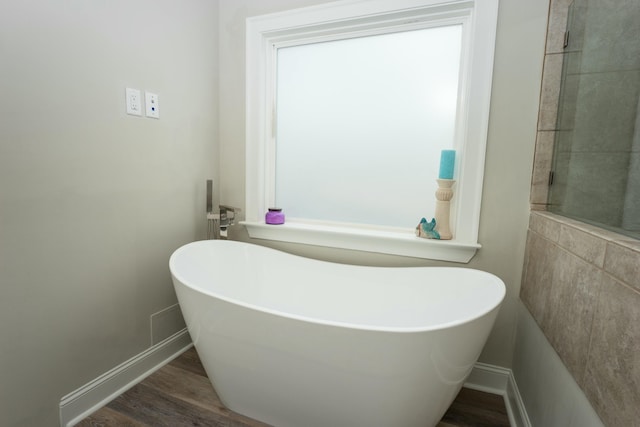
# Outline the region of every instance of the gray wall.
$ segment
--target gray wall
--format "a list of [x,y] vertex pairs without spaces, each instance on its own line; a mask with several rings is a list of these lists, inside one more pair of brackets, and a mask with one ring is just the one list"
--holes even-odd
[[[248,16],[325,2],[320,0],[226,0],[219,2],[208,0],[155,0],[92,2],[74,0],[56,5],[43,1],[5,2],[0,7],[0,55],[2,62],[0,85],[0,329],[0,425],[56,425],[59,398],[150,346],[149,316],[175,302],[166,261],[172,250],[181,244],[204,236],[204,180],[218,177],[222,203],[244,206],[244,19]],[[500,5],[480,238],[483,247],[468,266],[494,272],[508,284],[508,297],[481,359],[507,368],[511,362],[516,313],[528,216],[528,200],[548,1],[509,0]],[[386,265],[415,265],[436,264],[416,259],[280,244],[283,249],[341,262]],[[161,119],[157,121],[124,114],[124,87],[144,89],[160,94]],[[233,228],[232,238],[247,239],[241,226]]]
[[[507,296],[493,332],[481,357],[482,361],[504,367],[510,367],[516,320],[516,311],[524,253],[529,207],[529,194],[540,90],[548,7],[548,1],[511,0],[500,3],[491,107],[479,241],[483,246],[468,266],[492,272],[502,278],[507,285]],[[244,98],[244,62],[245,54],[244,21],[246,17],[325,2],[321,0],[235,0],[220,2],[220,157],[225,160],[220,165],[221,200],[227,204],[243,207],[245,203]],[[403,266],[430,265],[443,264],[423,260],[290,244],[256,242],[311,257],[348,263]],[[237,226],[230,232],[233,239],[249,240],[242,227]]]
[[[177,302],[168,271],[168,256],[181,244],[204,237],[204,180],[217,174],[217,1],[208,0],[114,0],[106,2],[75,0],[59,2],[29,1],[0,2],[0,426],[52,426],[58,424],[58,404],[61,397],[142,351],[150,346],[150,315]],[[159,93],[160,121],[126,115],[124,101],[125,86]]]

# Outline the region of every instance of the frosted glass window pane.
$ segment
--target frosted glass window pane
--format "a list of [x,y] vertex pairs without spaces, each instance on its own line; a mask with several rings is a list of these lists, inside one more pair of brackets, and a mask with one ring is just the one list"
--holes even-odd
[[461,24],[441,27],[304,45],[277,49],[277,122],[275,204],[284,209],[288,217],[401,227],[415,227],[421,217],[433,217],[440,150],[453,148],[456,121],[461,47]]

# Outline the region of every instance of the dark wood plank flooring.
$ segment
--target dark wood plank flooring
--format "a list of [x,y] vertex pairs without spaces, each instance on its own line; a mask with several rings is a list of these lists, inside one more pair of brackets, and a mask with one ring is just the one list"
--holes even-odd
[[[144,427],[153,426],[168,426],[172,427],[189,426],[228,427],[269,427],[265,424],[243,416],[226,409],[219,399],[209,381],[195,349],[191,348],[180,356],[76,425],[82,427],[119,426]],[[500,396],[463,388],[437,427],[510,427],[503,398]]]

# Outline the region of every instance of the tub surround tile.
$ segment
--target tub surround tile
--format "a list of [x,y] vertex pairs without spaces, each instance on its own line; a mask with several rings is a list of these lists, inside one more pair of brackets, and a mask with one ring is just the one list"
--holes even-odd
[[581,384],[586,364],[590,338],[592,322],[598,294],[602,271],[569,252],[565,250],[558,250],[558,256],[552,260],[554,265],[550,298],[550,306],[546,311],[546,316],[543,320],[542,327],[552,345],[556,350],[569,371],[580,385]]
[[521,294],[522,300],[569,370],[578,382],[583,377],[588,349],[593,313],[598,293],[601,270],[537,233],[530,230],[527,242],[527,254]]
[[520,298],[566,367],[606,425],[634,425],[640,417],[640,309],[640,241],[595,226],[547,212],[531,212],[530,227],[527,240],[525,264]]
[[604,267],[604,262],[607,243],[601,239],[588,233],[573,227],[561,224],[558,244],[588,262],[600,268]]
[[[633,253],[640,253],[640,240],[636,240],[624,235],[587,223],[546,211],[532,211],[530,214],[529,229],[556,243],[588,261],[591,261],[585,253],[593,252],[591,256],[595,256],[594,260],[595,264],[601,267],[605,266],[606,261],[601,264],[595,261],[600,258],[598,254],[602,244],[614,244],[624,250],[628,250],[627,255],[633,257]],[[576,248],[579,242],[567,243],[572,239],[582,240],[584,245],[597,245],[599,249],[589,248]],[[605,247],[605,260],[607,255]],[[639,258],[636,262],[640,262]],[[632,278],[634,273],[632,270]]]
[[571,227],[581,230],[607,242],[612,241],[617,241],[621,239],[628,239],[628,237],[612,231],[604,229],[600,227],[590,224],[582,222],[575,220],[570,220]]
[[563,52],[564,46],[564,35],[566,28],[568,13],[568,8],[572,0],[552,0],[550,6],[549,22],[547,32],[546,53],[559,53]]
[[526,262],[524,268],[524,279],[522,285],[520,297],[533,316],[537,323],[543,327],[545,319],[551,318],[546,310],[550,305],[548,302],[550,298],[552,284],[555,265],[554,261],[558,256],[558,250],[557,246],[537,233],[529,231],[527,238],[527,251]]
[[609,276],[605,275],[601,295],[594,317],[592,337],[583,388],[590,401],[607,426],[627,426],[638,425],[640,418],[640,309],[640,294]]
[[553,148],[555,136],[555,131],[545,131],[543,132],[538,132],[536,145],[536,149],[534,157],[534,165],[532,179],[532,185],[530,199],[530,203],[546,204],[549,186],[549,174],[552,168]]
[[546,209],[546,201],[548,198],[548,191],[549,187],[545,184],[532,184],[530,196],[531,210],[542,210]]
[[540,108],[538,122],[538,130],[556,130],[556,122],[562,70],[563,58],[563,54],[548,54],[545,56],[542,83],[542,89],[540,101]]
[[[561,225],[585,232],[599,239],[609,242],[615,242],[623,246],[632,244],[632,242],[637,242],[640,248],[640,241],[631,239],[628,236],[605,229],[592,224],[580,221],[548,211],[532,211],[531,216],[537,219],[530,219],[530,229],[531,225],[534,220],[539,228],[553,227],[554,229]],[[552,222],[554,225],[545,224],[545,222]],[[553,240],[558,242],[558,239]]]
[[616,240],[615,238],[615,243],[616,243],[622,247],[627,248],[631,250],[636,252],[640,252],[640,240],[617,239]]
[[577,1],[574,0],[569,4],[573,3],[573,7],[568,12],[568,17],[571,22],[569,30],[571,33],[569,37],[569,42],[567,48],[564,50],[573,52],[578,51],[582,51],[584,47],[586,24],[589,6],[588,3],[591,0],[581,0]]
[[553,242],[557,242],[559,237],[560,231],[560,223],[549,217],[546,212],[540,212],[531,215],[529,225],[530,230],[540,234],[543,237],[547,238]]
[[554,176],[553,185],[548,188],[548,202],[549,208],[557,211],[564,208],[564,201],[568,184],[568,168],[571,158],[571,154],[564,152],[557,152],[554,161]]
[[531,192],[531,205],[538,205],[547,204],[548,188],[547,184],[548,176],[551,167],[550,163],[553,155],[553,143],[548,143],[549,135],[541,135],[542,131],[553,131],[557,129],[557,117],[560,93],[560,83],[562,78],[564,34],[566,28],[567,10],[571,0],[552,0],[550,6],[551,11],[547,34],[546,49],[544,61],[538,120],[537,126],[538,132],[536,144],[536,158],[534,162]]
[[605,271],[620,280],[624,282],[636,290],[640,292],[640,251],[637,246],[640,246],[640,244],[633,244],[632,247],[624,246],[617,242],[609,242],[607,245],[607,250],[604,265]]

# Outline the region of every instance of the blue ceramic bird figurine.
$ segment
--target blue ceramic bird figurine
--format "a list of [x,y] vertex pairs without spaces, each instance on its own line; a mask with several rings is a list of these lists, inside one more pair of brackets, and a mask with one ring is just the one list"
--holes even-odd
[[439,233],[435,229],[436,225],[436,221],[434,217],[429,223],[425,218],[422,218],[420,222],[416,228],[416,236],[420,237],[432,239],[440,239]]

